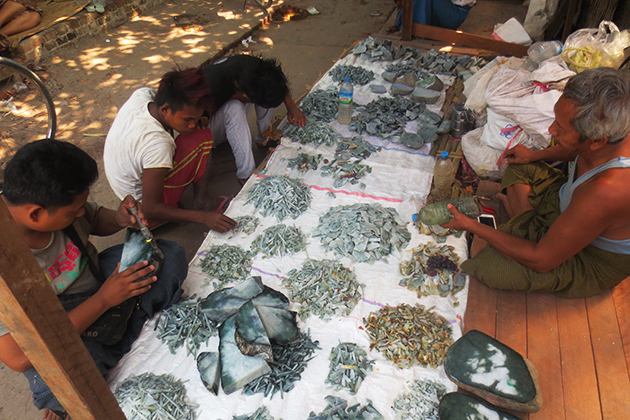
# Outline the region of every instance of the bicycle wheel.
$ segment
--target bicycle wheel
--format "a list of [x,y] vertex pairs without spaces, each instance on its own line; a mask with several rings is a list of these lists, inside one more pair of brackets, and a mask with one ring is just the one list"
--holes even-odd
[[39,76],[18,62],[0,56],[0,180],[3,180],[4,167],[16,151],[22,146],[33,141],[48,138],[53,139],[55,135],[57,120],[53,101],[51,95]]

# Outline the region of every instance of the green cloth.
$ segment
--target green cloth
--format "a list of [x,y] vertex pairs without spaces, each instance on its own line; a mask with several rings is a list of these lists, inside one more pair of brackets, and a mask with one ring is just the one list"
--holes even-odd
[[[461,265],[464,271],[492,288],[510,290],[551,292],[561,297],[570,298],[579,298],[597,295],[618,284],[630,275],[630,255],[613,253],[589,245],[573,257],[546,273],[538,273],[511,259],[504,256],[492,246],[488,245],[475,257],[466,261]],[[528,199],[534,209],[516,216],[507,223],[500,226],[499,230],[537,243],[547,232],[560,213],[559,188],[568,180],[563,173],[542,162],[521,165],[508,165],[501,187],[506,188],[516,183],[531,185],[532,191]]]

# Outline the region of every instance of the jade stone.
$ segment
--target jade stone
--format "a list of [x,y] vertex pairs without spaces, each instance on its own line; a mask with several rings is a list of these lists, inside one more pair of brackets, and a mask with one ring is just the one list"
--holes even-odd
[[401,143],[408,147],[415,149],[421,148],[425,142],[422,136],[415,133],[405,132],[400,138],[400,143]]
[[471,330],[454,343],[449,349],[445,358],[444,366],[447,377],[464,389],[474,393],[495,405],[505,408],[534,412],[540,409],[542,402],[537,382],[537,374],[535,368],[524,358],[519,353],[488,335],[476,330]]
[[371,84],[370,87],[371,91],[374,93],[380,94],[388,92],[384,85],[377,85]]
[[391,88],[391,92],[392,94],[403,95],[408,95],[414,91],[414,88],[402,84],[396,83],[394,84],[393,84]]
[[431,143],[437,140],[438,136],[437,131],[437,127],[434,125],[427,125],[419,127],[418,131],[418,135],[422,137],[424,143]]
[[501,411],[484,401],[478,398],[461,393],[454,392],[444,395],[440,401],[438,409],[439,420],[485,419],[500,420],[519,420],[518,418],[508,413]]
[[426,104],[433,104],[437,102],[440,98],[441,92],[433,90],[418,87],[412,92],[411,96],[415,101]]

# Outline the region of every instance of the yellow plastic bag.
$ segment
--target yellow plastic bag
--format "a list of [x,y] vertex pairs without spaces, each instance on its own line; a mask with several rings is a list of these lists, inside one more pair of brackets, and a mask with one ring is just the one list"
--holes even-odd
[[580,72],[587,68],[610,67],[617,68],[624,61],[624,49],[630,45],[630,34],[627,30],[619,31],[618,27],[613,23],[609,21],[602,21],[597,29],[593,28],[581,29],[576,31],[568,37],[561,56],[573,71]]

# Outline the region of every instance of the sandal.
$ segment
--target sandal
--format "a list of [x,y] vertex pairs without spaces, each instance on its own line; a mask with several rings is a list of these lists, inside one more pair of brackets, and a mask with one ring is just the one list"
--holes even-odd
[[217,197],[221,200],[222,200],[215,211],[219,213],[223,213],[226,211],[234,196],[221,196]]

